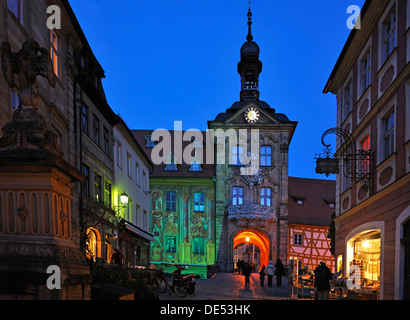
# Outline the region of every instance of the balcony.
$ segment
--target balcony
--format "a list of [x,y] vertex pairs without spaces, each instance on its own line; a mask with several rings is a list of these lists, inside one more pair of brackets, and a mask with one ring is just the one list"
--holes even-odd
[[272,223],[278,221],[275,211],[274,207],[255,204],[250,202],[249,204],[237,205],[233,205],[228,207],[228,214],[227,218],[229,222],[230,221],[236,222],[237,225],[241,227],[266,227],[267,223]]

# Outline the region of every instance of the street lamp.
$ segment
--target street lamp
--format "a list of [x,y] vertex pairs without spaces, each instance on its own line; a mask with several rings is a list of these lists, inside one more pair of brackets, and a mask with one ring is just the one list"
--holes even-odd
[[128,195],[124,192],[120,195],[120,202],[123,207],[127,206],[129,201],[129,199]]

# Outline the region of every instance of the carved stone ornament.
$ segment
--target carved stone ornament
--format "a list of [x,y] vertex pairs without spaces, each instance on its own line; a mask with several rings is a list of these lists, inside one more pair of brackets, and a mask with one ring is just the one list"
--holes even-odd
[[20,219],[25,220],[27,217],[27,213],[28,215],[27,209],[24,207],[20,207],[19,209],[18,207],[17,213],[20,218]]
[[19,52],[15,53],[11,52],[10,43],[4,42],[1,47],[1,60],[4,77],[11,88],[17,88],[19,93],[20,104],[13,114],[12,121],[4,126],[2,130],[4,135],[0,140],[0,151],[21,150],[41,150],[45,148],[60,156],[64,155],[57,142],[57,138],[56,134],[46,128],[45,120],[42,115],[38,113],[37,109],[39,102],[37,76],[42,76],[46,78],[51,86],[55,88],[55,81],[53,67],[51,61],[49,52],[45,49],[40,47],[36,41],[30,39],[25,42]]
[[266,227],[267,223],[277,222],[278,220],[273,207],[265,206],[252,203],[251,204],[237,205],[228,207],[228,215],[227,219],[230,221],[235,221],[238,227]]
[[17,88],[19,93],[20,104],[24,106],[29,106],[35,109],[37,108],[39,102],[37,76],[42,76],[46,78],[51,86],[55,88],[55,80],[54,76],[53,65],[51,61],[50,54],[45,48],[40,47],[38,43],[32,39],[28,39],[23,45],[22,48],[19,52],[13,53],[10,45],[8,42],[4,42],[1,47],[1,58],[3,74],[7,82],[11,88]]

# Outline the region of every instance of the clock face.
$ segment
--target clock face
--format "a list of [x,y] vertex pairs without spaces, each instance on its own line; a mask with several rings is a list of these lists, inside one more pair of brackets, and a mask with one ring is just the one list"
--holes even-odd
[[259,119],[259,111],[256,109],[252,107],[251,107],[246,110],[244,115],[245,119],[248,123],[256,123]]

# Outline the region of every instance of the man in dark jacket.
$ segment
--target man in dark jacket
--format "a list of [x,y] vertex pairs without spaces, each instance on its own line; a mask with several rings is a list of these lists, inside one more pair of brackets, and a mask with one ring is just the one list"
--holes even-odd
[[332,279],[332,275],[330,269],[327,267],[325,262],[321,262],[315,271],[315,286],[317,290],[317,300],[329,300],[330,284],[330,280]]
[[243,273],[245,277],[245,285],[249,285],[250,283],[250,277],[252,270],[251,262],[247,260],[247,261],[244,262],[242,267]]

